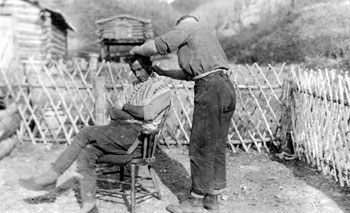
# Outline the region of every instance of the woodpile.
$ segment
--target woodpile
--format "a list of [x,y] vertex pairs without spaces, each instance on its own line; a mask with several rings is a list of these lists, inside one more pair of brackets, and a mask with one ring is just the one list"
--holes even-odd
[[18,142],[18,138],[16,134],[17,129],[20,127],[20,122],[21,118],[16,105],[11,105],[5,109],[1,110],[0,111],[0,160],[4,157],[8,155],[14,148]]

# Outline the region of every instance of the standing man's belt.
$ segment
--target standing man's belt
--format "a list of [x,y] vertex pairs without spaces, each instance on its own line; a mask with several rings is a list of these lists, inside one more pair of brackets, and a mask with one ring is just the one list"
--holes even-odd
[[226,73],[227,70],[223,69],[217,69],[207,72],[201,74],[194,77],[193,80],[197,80],[202,78],[208,75],[218,72],[222,72]]

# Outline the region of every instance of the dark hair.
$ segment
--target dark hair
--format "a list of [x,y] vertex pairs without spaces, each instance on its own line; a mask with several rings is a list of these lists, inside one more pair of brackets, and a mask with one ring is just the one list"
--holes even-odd
[[181,17],[177,20],[176,25],[176,26],[183,20],[187,18],[192,18],[196,20],[198,22],[199,21],[197,17],[193,15],[185,15]]
[[[131,66],[135,61],[138,61],[143,68],[144,68],[149,75],[150,73],[151,75],[152,71],[150,67],[152,66],[152,62],[149,56],[144,56],[136,54],[134,55],[129,55],[125,57],[126,62]],[[145,67],[146,66],[148,67]]]
[[136,54],[134,55],[126,55],[125,58],[126,63],[130,64],[129,65],[133,64],[136,60],[145,65],[147,65],[151,66],[152,64],[152,62],[149,56],[144,56]]

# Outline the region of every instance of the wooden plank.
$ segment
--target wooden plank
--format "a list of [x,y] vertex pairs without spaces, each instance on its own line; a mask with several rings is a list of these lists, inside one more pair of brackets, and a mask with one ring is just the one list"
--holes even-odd
[[23,31],[27,32],[25,31],[32,32],[42,32],[42,26],[29,23],[25,23],[21,22],[23,23],[17,23],[19,24],[15,26],[16,31]]
[[61,45],[65,46],[67,41],[67,37],[60,35],[56,34],[52,34],[51,36],[52,42],[55,42]]
[[42,22],[42,21],[39,15],[37,14],[30,15],[16,14],[17,22],[31,24],[37,24]]
[[45,34],[43,32],[42,30],[34,30],[20,29],[16,29],[17,33],[17,35],[26,35],[30,36],[29,35],[37,37],[39,37]]
[[53,50],[60,51],[58,52],[66,53],[67,49],[66,51],[65,46],[50,42],[52,43],[48,44],[48,48],[49,47]]
[[107,123],[107,118],[105,117],[107,110],[106,106],[105,87],[106,78],[104,77],[96,77],[94,80],[94,84],[95,98],[96,102],[95,103],[95,121],[96,121],[95,125],[106,125]]

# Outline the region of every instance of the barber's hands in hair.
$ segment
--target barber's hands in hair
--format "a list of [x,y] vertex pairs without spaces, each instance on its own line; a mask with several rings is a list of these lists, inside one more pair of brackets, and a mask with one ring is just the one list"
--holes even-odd
[[153,72],[157,73],[159,75],[164,75],[165,71],[158,66],[157,65],[153,65],[152,68]]

